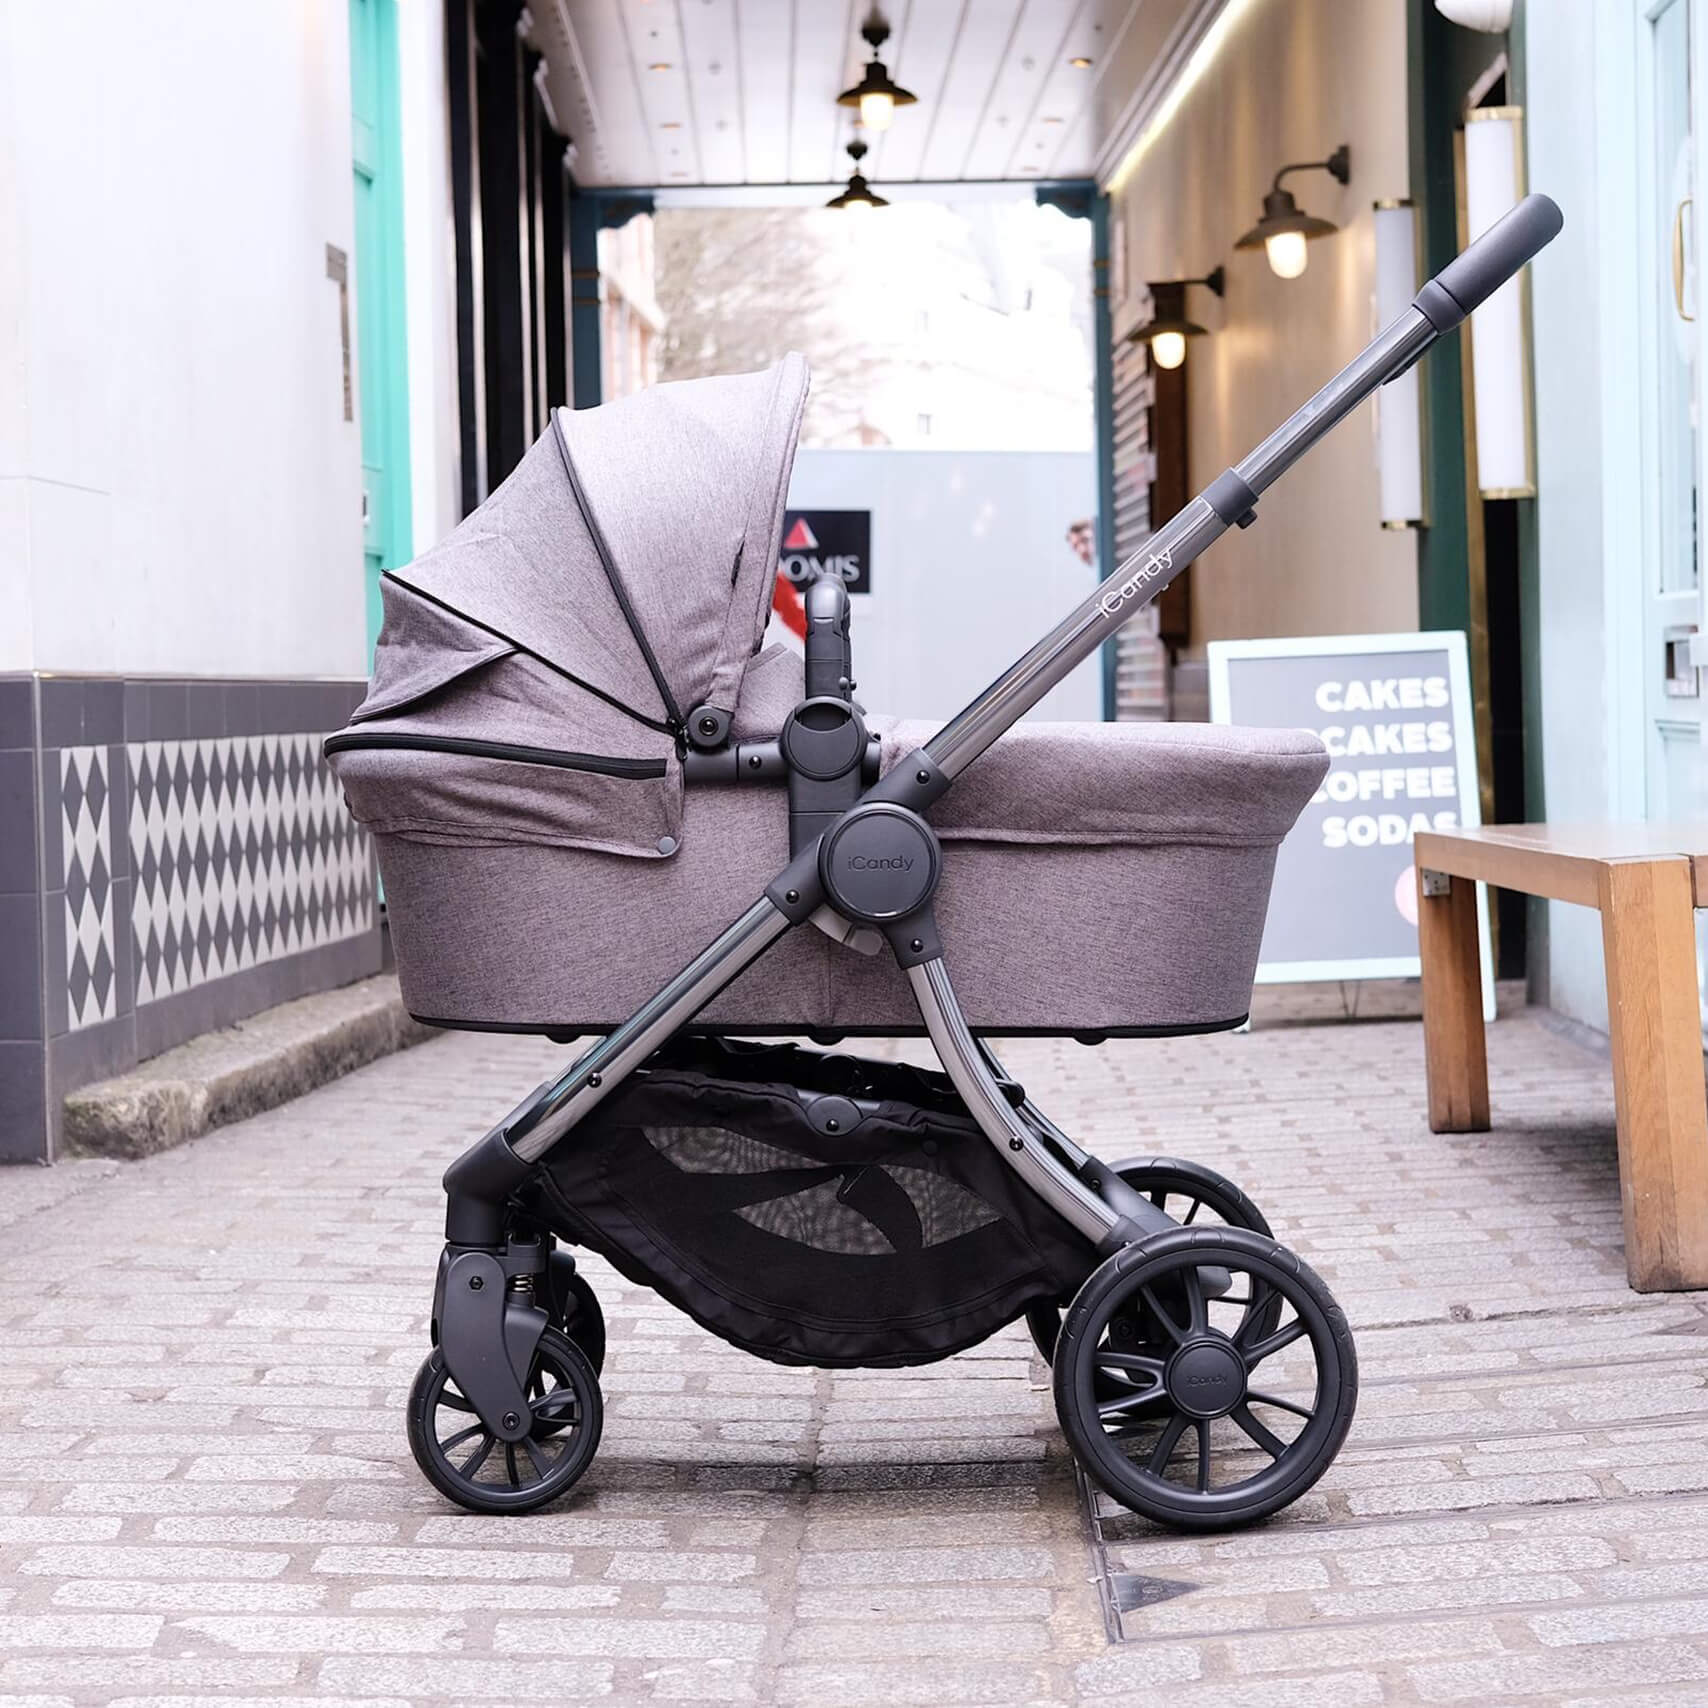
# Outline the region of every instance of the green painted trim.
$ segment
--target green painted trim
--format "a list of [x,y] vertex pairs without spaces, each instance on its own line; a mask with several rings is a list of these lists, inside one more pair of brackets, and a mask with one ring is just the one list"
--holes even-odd
[[595,407],[602,401],[602,312],[597,235],[601,225],[599,196],[578,190],[571,184],[566,191],[565,223],[568,264],[567,288],[570,306],[571,340],[570,396],[575,409]]
[[[378,636],[381,618],[379,573],[404,566],[413,556],[406,292],[402,183],[404,170],[396,0],[349,0],[352,103],[352,170],[371,180],[374,225],[366,246],[357,232],[357,358],[365,435],[371,418],[378,445],[363,445],[364,463],[371,449],[384,478],[383,527],[376,541],[364,541],[369,648]],[[358,79],[370,77],[374,111],[366,117],[356,110]],[[377,571],[368,563],[375,544],[378,549]],[[364,249],[377,266],[361,266]]]

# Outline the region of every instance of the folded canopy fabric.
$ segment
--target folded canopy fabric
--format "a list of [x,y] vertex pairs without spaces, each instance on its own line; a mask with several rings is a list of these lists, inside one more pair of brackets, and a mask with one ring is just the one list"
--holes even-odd
[[794,353],[760,373],[663,384],[596,409],[554,412],[552,424],[507,480],[440,545],[386,580],[386,614],[370,696],[358,717],[372,718],[495,658],[506,645],[540,660],[654,728],[674,732],[697,704],[734,708],[745,665],[762,636],[777,559],[783,509],[808,383],[806,361]]

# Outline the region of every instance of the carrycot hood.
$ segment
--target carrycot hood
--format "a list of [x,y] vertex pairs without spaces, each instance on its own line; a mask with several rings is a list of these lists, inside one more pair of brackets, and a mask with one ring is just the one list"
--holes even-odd
[[[793,353],[761,373],[662,384],[595,409],[554,412],[552,423],[503,485],[438,547],[392,577],[403,587],[556,668],[655,727],[675,728],[697,704],[734,708],[743,671],[761,638],[777,564],[783,509],[808,383],[805,359]],[[378,696],[389,665],[406,665],[401,657],[380,662],[374,686]],[[407,661],[417,679],[423,658]]]

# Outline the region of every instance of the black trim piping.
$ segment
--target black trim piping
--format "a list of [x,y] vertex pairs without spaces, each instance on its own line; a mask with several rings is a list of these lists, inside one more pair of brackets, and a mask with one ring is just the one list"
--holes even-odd
[[395,570],[382,571],[382,579],[391,580],[412,595],[509,645],[630,718],[657,732],[674,736],[677,732],[673,726],[642,713],[591,683],[577,676],[555,661],[501,630],[477,618],[409,581]]
[[[1159,1039],[1205,1035],[1236,1030],[1248,1022],[1249,1013],[1231,1019],[1177,1024],[1069,1026],[973,1026],[974,1037],[1054,1038],[1067,1037],[1090,1046],[1112,1040]],[[929,1036],[923,1025],[867,1025],[838,1023],[831,1026],[809,1026],[798,1022],[768,1025],[740,1023],[700,1023],[689,1021],[672,1037],[753,1038],[808,1038],[817,1045],[832,1047],[845,1038],[909,1038]],[[617,1029],[618,1022],[589,1023],[513,1022],[442,1018],[410,1012],[418,1023],[440,1029],[499,1034],[544,1035],[555,1042],[568,1043],[584,1037],[603,1036]]]
[[573,495],[590,538],[627,624],[645,661],[667,713],[671,734],[680,733],[685,727],[685,721],[633,606],[599,522],[580,480],[561,423],[561,411],[554,410],[552,416],[554,434]]
[[335,733],[324,741],[323,752],[329,754],[359,749],[387,749],[448,753],[565,769],[632,780],[659,779],[667,773],[666,760],[629,759],[458,737],[354,730]]

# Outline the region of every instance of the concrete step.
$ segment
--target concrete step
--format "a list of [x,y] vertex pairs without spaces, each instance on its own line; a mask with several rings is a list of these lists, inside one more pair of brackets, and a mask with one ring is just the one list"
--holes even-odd
[[234,1026],[207,1034],[144,1062],[121,1076],[81,1088],[65,1097],[62,1154],[131,1159],[152,1155],[222,1126],[282,1104],[370,1062],[438,1035],[407,1015],[395,976],[381,975],[341,989],[319,993],[274,1007]]

